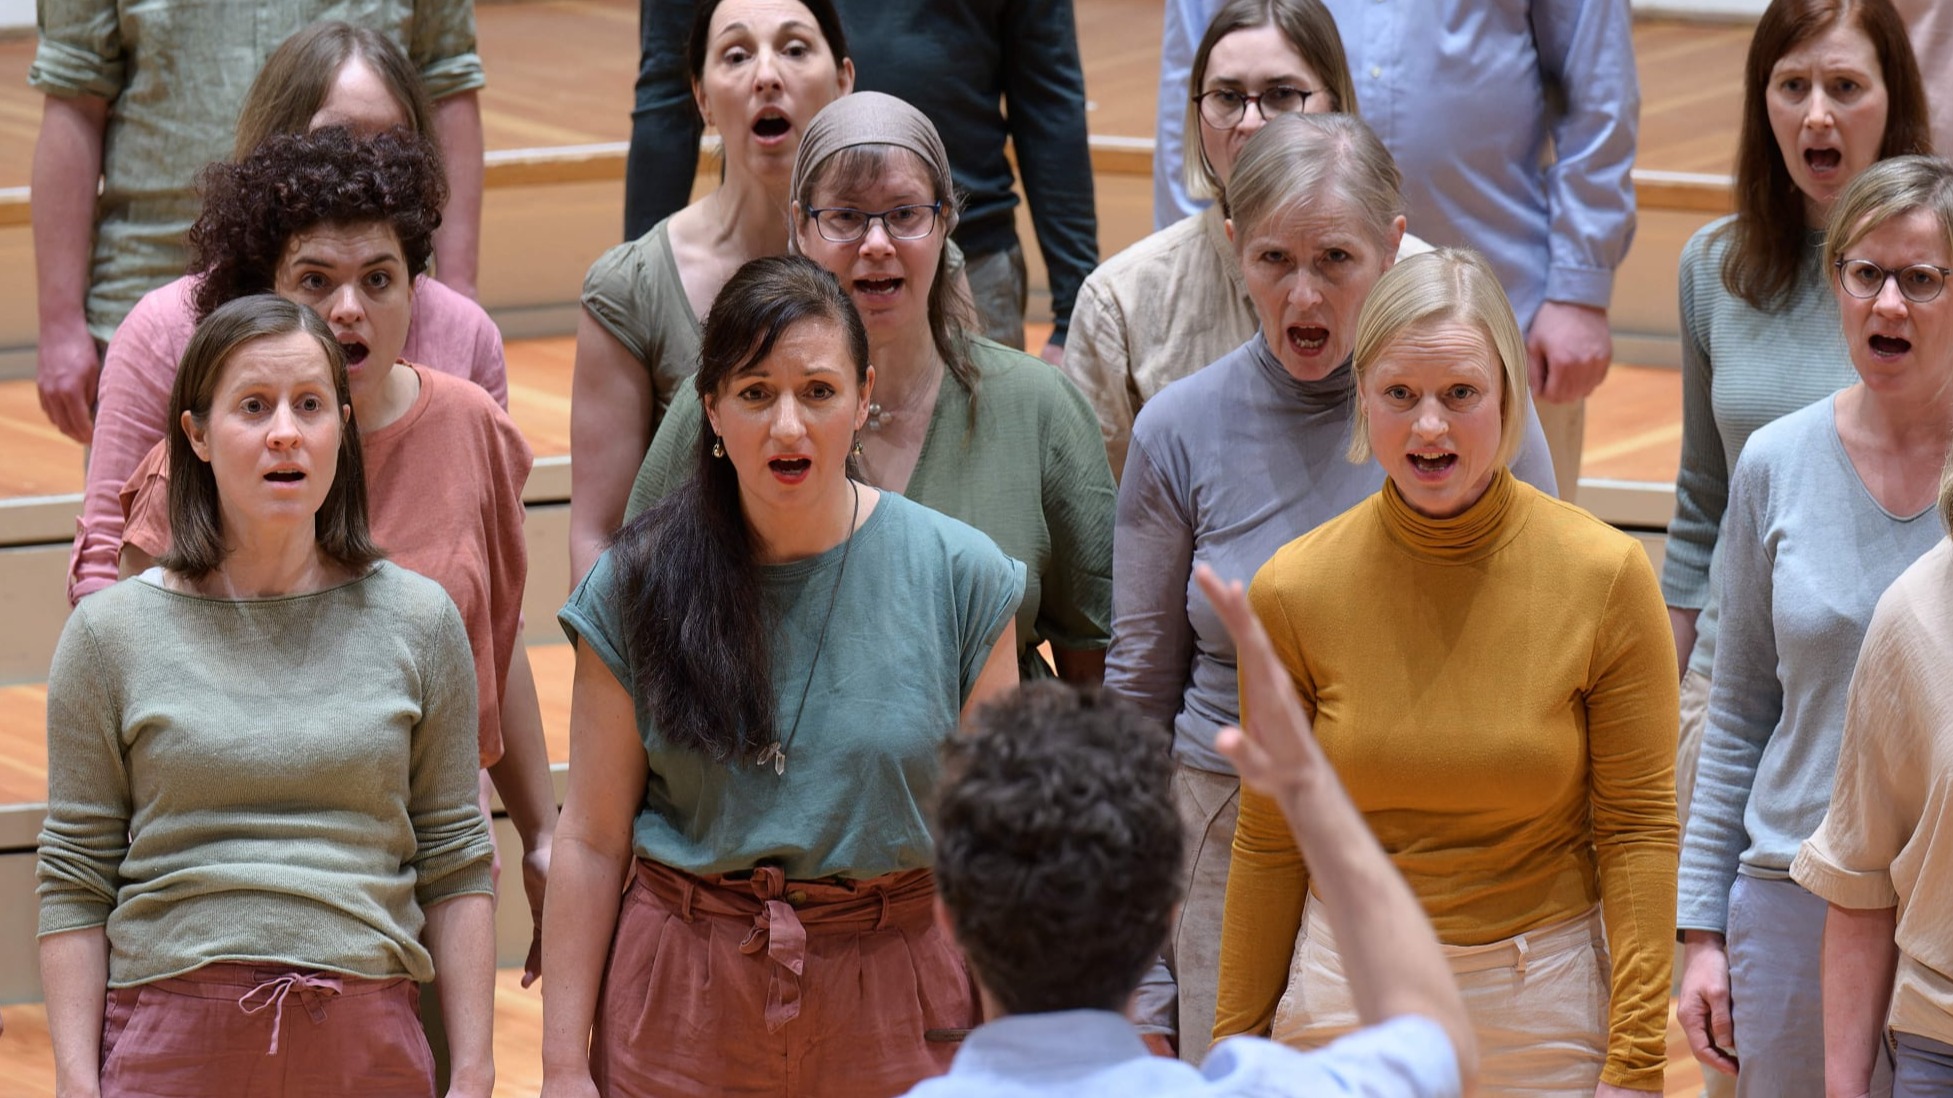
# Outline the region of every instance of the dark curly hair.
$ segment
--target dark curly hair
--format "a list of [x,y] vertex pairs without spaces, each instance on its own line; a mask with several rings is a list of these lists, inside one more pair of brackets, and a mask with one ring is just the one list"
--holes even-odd
[[1182,886],[1183,838],[1171,796],[1170,732],[1104,692],[1083,692],[1059,682],[1031,683],[974,713],[971,729],[945,748],[945,774],[936,810],[936,884],[977,980],[1012,1014],[1088,1008],[1121,1011],[1164,943]]
[[448,190],[438,157],[426,137],[397,130],[363,139],[343,127],[326,127],[307,134],[275,135],[242,161],[211,163],[199,176],[203,212],[187,234],[192,257],[190,274],[203,276],[194,296],[199,320],[233,298],[273,290],[277,268],[292,237],[322,225],[355,226],[383,221],[397,234],[411,278],[426,272]]

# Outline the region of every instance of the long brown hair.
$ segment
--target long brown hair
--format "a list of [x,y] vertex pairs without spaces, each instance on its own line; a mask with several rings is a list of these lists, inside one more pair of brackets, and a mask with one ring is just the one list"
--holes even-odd
[[1772,70],[1785,54],[1841,25],[1851,25],[1864,33],[1874,48],[1888,100],[1887,119],[1878,157],[1931,153],[1931,140],[1923,80],[1900,16],[1889,0],[1774,0],[1759,21],[1745,63],[1744,100],[1735,181],[1736,216],[1720,230],[1729,245],[1720,271],[1724,287],[1759,311],[1773,311],[1784,304],[1804,263],[1811,261],[1802,197],[1791,178],[1770,124],[1767,97]]
[[[211,466],[197,455],[181,425],[185,412],[197,423],[207,425],[216,393],[232,358],[246,345],[265,338],[302,332],[318,343],[329,368],[339,407],[352,404],[344,355],[328,325],[311,309],[269,293],[241,297],[217,308],[199,323],[187,346],[171,393],[168,448],[171,546],[157,561],[163,568],[195,580],[220,568],[227,555],[222,523],[220,495]],[[342,427],[333,483],[314,520],[320,550],[331,560],[357,575],[383,556],[370,538],[362,457],[356,424],[349,416]]]
[[[632,663],[631,686],[638,702],[664,741],[721,762],[750,758],[775,737],[771,626],[759,594],[759,568],[733,462],[712,454],[713,432],[701,429],[692,473],[683,486],[624,527],[612,548]],[[809,321],[829,321],[841,327],[859,387],[867,382],[868,336],[854,305],[836,278],[814,261],[799,256],[771,256],[747,262],[726,282],[706,314],[700,337],[700,361],[693,383],[702,400],[715,397],[748,367],[765,359],[790,328]]]

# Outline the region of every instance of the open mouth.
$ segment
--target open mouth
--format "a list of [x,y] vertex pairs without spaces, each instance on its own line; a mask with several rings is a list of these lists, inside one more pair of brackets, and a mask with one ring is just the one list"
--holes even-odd
[[358,366],[364,362],[371,351],[366,344],[356,339],[341,339],[339,344],[346,359],[348,367]]
[[897,277],[858,279],[853,283],[857,292],[872,297],[880,297],[891,296],[899,290],[904,280]]
[[774,139],[785,136],[792,127],[791,121],[779,112],[767,111],[755,120],[750,130],[757,136],[763,139]]
[[1408,455],[1413,467],[1419,474],[1427,476],[1437,476],[1449,471],[1456,463],[1458,455],[1449,453],[1437,454],[1421,454],[1413,453]]
[[299,470],[290,469],[286,470],[276,470],[266,473],[264,479],[276,483],[295,483],[303,481],[306,477],[305,473]]
[[1910,351],[1912,344],[1904,338],[1881,335],[1872,335],[1869,340],[1869,345],[1875,354],[1894,357],[1903,355]]
[[1811,148],[1804,151],[1803,156],[1808,166],[1816,172],[1824,173],[1836,170],[1842,163],[1842,154],[1840,150],[1828,148]]
[[1292,326],[1286,329],[1286,336],[1289,346],[1299,354],[1312,355],[1319,353],[1325,347],[1329,334],[1326,328],[1319,326]]
[[768,461],[768,466],[775,474],[783,479],[796,480],[805,476],[811,468],[811,460],[806,458],[775,458]]

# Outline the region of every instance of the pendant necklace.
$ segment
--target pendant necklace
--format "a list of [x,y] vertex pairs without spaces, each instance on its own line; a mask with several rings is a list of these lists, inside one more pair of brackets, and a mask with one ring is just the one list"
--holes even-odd
[[848,535],[844,541],[842,554],[828,608],[820,630],[803,689],[790,729],[784,740],[777,739],[761,752],[756,761],[761,767],[771,763],[776,775],[783,776],[786,765],[787,752],[796,734],[817,671],[818,663],[842,584],[859,513],[859,485],[849,480],[853,493],[853,504]]

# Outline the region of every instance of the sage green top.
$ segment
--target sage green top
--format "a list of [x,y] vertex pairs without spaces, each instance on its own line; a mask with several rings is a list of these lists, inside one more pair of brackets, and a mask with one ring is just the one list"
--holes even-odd
[[[1041,642],[1072,650],[1100,650],[1108,644],[1115,488],[1097,419],[1074,385],[1056,369],[1038,359],[980,338],[971,338],[971,350],[979,375],[976,397],[948,376],[944,379],[915,468],[903,495],[979,529],[1029,569],[1027,587],[1016,620],[1020,675],[1026,679],[1052,676],[1036,649]],[[643,511],[692,474],[700,444],[701,406],[692,385],[682,387],[635,480],[626,519]]]
[[[747,758],[720,761],[667,742],[633,689],[639,732],[650,772],[632,833],[635,855],[700,876],[778,864],[790,879],[865,878],[934,864],[926,807],[934,800],[941,746],[957,729],[960,712],[1023,592],[1024,569],[971,527],[887,492],[846,544],[800,561],[761,567],[757,592],[768,610],[777,739],[784,742],[787,762],[780,771]],[[624,592],[614,550],[603,554],[558,616],[566,631],[596,654],[627,691],[633,687],[637,660],[624,614]]]
[[435,582],[382,561],[360,579],[307,595],[240,601],[201,598],[164,589],[157,570],[101,591],[79,605],[68,618],[53,660],[48,688],[49,806],[39,845],[40,935],[106,925],[111,988],[146,983],[220,961],[284,964],[374,978],[432,979],[433,960],[419,940],[426,908],[463,894],[492,894],[490,838],[477,801],[476,676],[461,615]]
[[583,285],[582,304],[589,314],[645,368],[653,383],[654,401],[651,428],[655,434],[675,396],[697,371],[701,328],[686,295],[668,235],[669,216],[639,238],[611,248],[592,265]]

